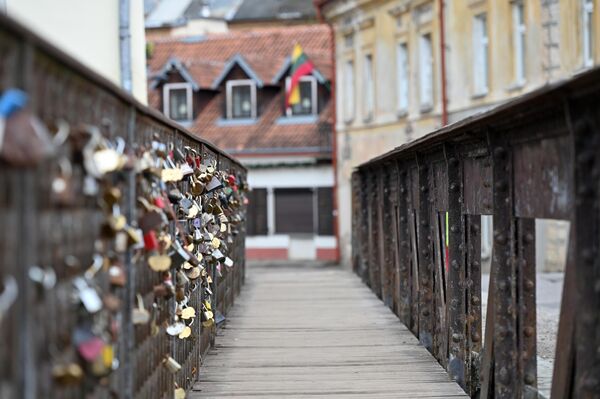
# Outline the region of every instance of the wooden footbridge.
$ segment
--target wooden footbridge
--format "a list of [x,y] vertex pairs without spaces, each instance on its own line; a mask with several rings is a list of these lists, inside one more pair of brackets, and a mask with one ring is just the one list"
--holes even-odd
[[[153,398],[274,397],[440,398],[445,397],[504,398],[538,398],[539,375],[536,360],[536,322],[535,217],[570,221],[570,239],[551,390],[553,398],[600,398],[600,133],[600,70],[590,70],[567,82],[546,87],[490,111],[439,130],[358,167],[353,176],[352,264],[335,266],[275,265],[247,269],[244,260],[246,168],[230,156],[144,105],[6,17],[0,15],[0,188],[0,398]],[[482,309],[481,272],[481,215],[493,215],[493,254],[487,309]]]
[[276,264],[269,267],[249,267],[245,286],[223,329],[218,333],[216,345],[207,354],[200,372],[200,379],[188,398],[295,398],[318,397],[347,398],[442,398],[467,396],[409,330],[400,323],[397,318],[351,271],[335,266],[324,266],[301,264],[290,266]]

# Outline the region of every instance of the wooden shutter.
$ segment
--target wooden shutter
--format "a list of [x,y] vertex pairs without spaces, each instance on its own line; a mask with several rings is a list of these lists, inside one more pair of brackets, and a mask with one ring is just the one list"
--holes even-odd
[[331,187],[323,187],[318,189],[317,193],[318,199],[318,235],[322,235],[329,236],[333,235],[333,192]]
[[267,190],[263,188],[264,189],[254,189],[250,191],[248,196],[249,200],[247,215],[247,233],[249,236],[258,235],[265,235],[268,233],[267,218]]
[[277,233],[314,233],[313,193],[312,189],[301,188],[295,189],[275,189],[275,229]]

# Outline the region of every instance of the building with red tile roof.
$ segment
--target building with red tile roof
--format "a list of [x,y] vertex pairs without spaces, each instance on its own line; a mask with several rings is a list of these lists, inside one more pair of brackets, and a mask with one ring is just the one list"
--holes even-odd
[[[253,188],[249,210],[249,238],[247,244],[249,258],[309,258],[332,259],[336,252],[336,240],[333,236],[333,210],[332,191],[334,180],[332,166],[332,111],[330,87],[333,70],[331,63],[331,44],[328,28],[323,25],[313,24],[243,30],[203,36],[157,39],[148,47],[152,50],[149,59],[149,103],[192,131],[241,159],[249,167],[249,181]],[[303,78],[300,84],[301,102],[291,108],[285,108],[286,87],[289,83],[290,57],[295,44],[300,44],[314,67],[312,74]]]

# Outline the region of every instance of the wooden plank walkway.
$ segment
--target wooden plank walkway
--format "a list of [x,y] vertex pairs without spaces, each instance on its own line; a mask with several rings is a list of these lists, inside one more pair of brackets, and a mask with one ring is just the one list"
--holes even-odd
[[434,398],[467,397],[462,389],[448,378],[447,373],[383,303],[349,271],[331,266],[301,265],[301,267],[279,266],[249,267],[246,285],[229,315],[226,325],[218,334],[216,347],[209,352],[200,371],[200,379],[187,399],[230,397],[237,398],[303,398],[307,397],[366,398]]

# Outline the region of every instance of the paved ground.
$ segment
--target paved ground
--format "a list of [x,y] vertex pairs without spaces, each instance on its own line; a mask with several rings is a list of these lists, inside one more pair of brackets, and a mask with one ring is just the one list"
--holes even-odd
[[200,381],[188,397],[192,399],[224,397],[247,398],[312,398],[325,397],[348,398],[432,398],[467,397],[458,385],[451,381],[444,370],[380,300],[349,271],[337,267],[309,266],[291,267],[250,267],[246,285],[230,314],[225,328],[220,331],[216,348],[210,351],[200,372]]
[[[538,362],[538,386],[541,392],[544,396],[549,397],[550,391],[554,360],[562,291],[564,277],[564,273],[537,273],[536,286],[537,305],[536,309],[537,313],[537,340]],[[482,293],[483,302],[482,310],[486,310],[489,282],[489,273],[482,275]],[[485,323],[485,314],[482,315]]]

